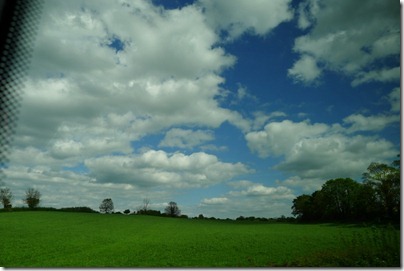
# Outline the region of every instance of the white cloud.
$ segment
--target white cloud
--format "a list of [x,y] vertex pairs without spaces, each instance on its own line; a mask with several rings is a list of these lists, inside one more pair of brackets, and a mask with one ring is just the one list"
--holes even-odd
[[313,14],[317,13],[319,9],[319,0],[311,0],[309,1],[305,1],[300,3],[297,10],[298,18],[298,27],[303,30],[308,28],[309,27],[314,23],[313,20]]
[[302,73],[302,69],[297,69],[309,54],[316,62],[326,69],[344,73],[354,78],[352,84],[356,85],[371,81],[390,81],[399,79],[399,66],[386,67],[381,70],[369,70],[372,64],[387,57],[399,56],[400,50],[400,7],[398,2],[386,1],[369,1],[365,3],[347,0],[337,1],[326,0],[321,2],[309,0],[299,5],[299,27],[306,28],[313,25],[308,34],[295,39],[294,51],[301,54],[301,58],[294,65],[289,74],[302,81],[316,80],[318,72],[307,74]]
[[187,155],[180,153],[169,154],[163,151],[150,150],[142,154],[129,156],[106,156],[88,159],[84,162],[90,171],[90,176],[93,176],[99,182],[126,183],[141,187],[145,187],[162,186],[178,188],[205,187],[232,179],[232,177],[253,172],[241,163],[226,163],[219,161],[216,156],[200,152]]
[[397,81],[399,80],[401,75],[400,68],[401,67],[395,67],[393,68],[383,69],[370,71],[368,72],[359,72],[356,77],[358,77],[356,79],[352,81],[352,85],[355,86],[365,83],[370,82],[376,81],[377,82],[386,82]]
[[[153,6],[151,2],[139,1],[124,5],[116,2],[106,1],[91,2],[71,1],[71,4],[47,3],[38,39],[38,48],[35,52],[42,65],[37,73],[46,70],[69,72],[75,73],[80,72],[93,73],[100,69],[109,70],[112,74],[119,66],[119,70],[125,77],[129,74],[134,77],[155,76],[161,78],[169,78],[173,76],[179,78],[193,78],[204,75],[213,71],[219,71],[223,68],[233,64],[234,60],[233,56],[227,56],[221,48],[212,46],[218,41],[217,35],[206,25],[204,16],[195,6],[186,6],[180,10],[165,10]],[[114,49],[107,46],[113,37],[119,38],[124,43],[124,49],[116,54]],[[86,58],[81,57],[85,51]]]
[[[33,68],[26,84],[15,144],[16,148],[35,146],[59,159],[79,161],[94,155],[104,155],[110,152],[128,153],[132,151],[131,142],[174,126],[215,128],[227,121],[247,132],[251,124],[238,113],[221,107],[217,99],[224,79],[218,75],[224,68],[234,66],[235,58],[216,46],[219,37],[206,23],[205,18],[198,7],[192,5],[178,10],[165,10],[153,6],[149,1],[138,1],[125,5],[112,1],[92,2],[70,1],[66,3],[50,1],[46,3],[32,63]],[[108,46],[113,38],[118,38],[123,44],[123,49],[118,52]],[[190,146],[198,142],[182,142]]]
[[256,152],[259,156],[264,158],[270,156],[283,156],[284,160],[272,168],[280,171],[299,176],[305,179],[311,179],[320,178],[327,179],[339,177],[349,177],[356,178],[364,171],[371,162],[378,161],[385,161],[395,156],[396,150],[392,143],[374,136],[350,135],[351,132],[358,131],[376,131],[383,128],[392,122],[397,121],[395,116],[390,117],[378,116],[365,118],[360,115],[352,115],[345,120],[352,125],[346,129],[337,124],[331,126],[319,123],[311,124],[307,121],[301,122],[292,122],[288,120],[280,122],[272,122],[265,126],[264,130],[260,131],[247,133],[246,138],[248,146],[252,152]]
[[297,81],[302,82],[306,84],[314,82],[315,80],[319,78],[322,72],[320,68],[317,65],[315,58],[311,56],[307,55],[303,55],[297,62],[295,62],[292,68],[288,70],[288,76],[292,77],[293,78]]
[[185,129],[173,128],[167,132],[164,139],[160,142],[159,147],[171,147],[188,148],[192,148],[199,145],[203,144],[206,142],[214,140],[214,136],[213,131],[209,130],[198,130],[194,131]]
[[217,198],[206,198],[201,201],[201,204],[208,205],[212,205],[223,204],[227,203],[228,199],[229,198],[223,197],[219,197]]
[[327,181],[323,178],[313,177],[315,178],[302,178],[299,176],[292,176],[282,181],[278,180],[277,179],[276,184],[283,186],[285,186],[295,188],[299,188],[305,193],[312,193],[313,191],[321,189],[322,185]]
[[248,146],[252,152],[256,152],[260,157],[264,158],[272,155],[277,156],[285,154],[292,144],[308,137],[315,137],[320,135],[329,129],[328,125],[324,124],[311,124],[306,121],[298,123],[291,122],[290,120],[285,120],[281,122],[272,122],[266,125],[263,131],[259,131],[247,133],[245,136]]
[[401,108],[401,91],[399,87],[395,88],[394,88],[391,93],[387,97],[391,105],[391,111],[394,112],[400,112]]
[[236,39],[244,33],[250,31],[255,34],[263,36],[269,32],[281,23],[293,19],[293,13],[290,7],[290,1],[278,0],[267,1],[263,0],[252,0],[248,1],[238,0],[226,0],[220,1],[204,0],[200,0],[199,3],[203,8],[209,24],[219,32],[222,30],[226,31],[230,40]]
[[381,131],[387,126],[393,123],[400,122],[400,115],[384,115],[368,116],[364,116],[361,114],[353,114],[343,119],[343,122],[352,125],[345,131],[349,132],[368,131]]
[[268,114],[266,112],[260,111],[257,111],[253,112],[254,119],[252,125],[252,129],[254,130],[261,129],[264,124],[268,122],[268,120],[275,118],[284,117],[288,116],[286,114],[286,113],[279,111],[275,111]]
[[326,180],[339,177],[344,177],[359,178],[372,161],[385,161],[395,155],[397,151],[389,141],[372,137],[357,136],[351,137],[344,136],[340,134],[336,134],[317,138],[309,138],[301,140],[291,145],[291,149],[285,155],[285,160],[273,168],[305,178],[322,178]]
[[237,191],[230,191],[229,194],[233,196],[269,196],[273,199],[293,199],[294,197],[292,190],[284,186],[272,187],[268,187],[261,184],[258,184],[254,183],[246,188],[245,190]]

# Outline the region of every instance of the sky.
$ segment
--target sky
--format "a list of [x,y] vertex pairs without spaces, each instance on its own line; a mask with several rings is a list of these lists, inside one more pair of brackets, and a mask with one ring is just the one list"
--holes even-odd
[[116,211],[139,209],[147,197],[151,209],[163,211],[168,202],[175,201],[183,213],[191,217],[201,214],[207,217],[234,218],[241,216],[272,217],[291,216],[292,200],[302,193],[309,194],[320,188],[329,179],[350,177],[361,183],[361,176],[371,162],[391,163],[400,152],[400,1],[309,0],[305,1],[271,0],[233,0],[157,1],[45,0],[29,73],[26,79],[16,132],[3,185],[10,188],[14,195],[13,206],[22,206],[25,192],[30,187],[40,190],[42,207],[59,207],[87,206],[96,210],[104,198],[112,198]]

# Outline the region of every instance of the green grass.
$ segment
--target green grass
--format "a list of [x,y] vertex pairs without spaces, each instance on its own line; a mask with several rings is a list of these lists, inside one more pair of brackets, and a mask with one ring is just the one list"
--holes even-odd
[[[195,220],[145,216],[104,215],[98,214],[51,212],[40,211],[36,212],[18,212],[0,213],[0,266],[7,267],[253,267],[286,266],[367,266],[372,263],[381,266],[399,266],[400,244],[399,230],[388,231],[393,233],[386,242],[379,242],[377,235],[382,231],[363,227],[351,227],[344,225],[318,224],[313,225],[207,220]],[[391,250],[397,251],[399,257],[392,260],[380,258],[378,262],[370,262],[366,257],[378,257],[379,250],[384,250],[386,244],[392,246]],[[382,240],[387,234],[380,234]]]

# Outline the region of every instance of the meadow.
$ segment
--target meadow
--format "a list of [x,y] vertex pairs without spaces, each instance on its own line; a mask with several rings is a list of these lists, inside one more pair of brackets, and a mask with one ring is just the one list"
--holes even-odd
[[374,227],[363,227],[355,225],[321,224],[297,224],[197,219],[184,219],[135,215],[112,215],[38,211],[36,212],[10,212],[0,213],[0,266],[5,267],[260,267],[283,266],[400,266],[400,233],[398,229]]

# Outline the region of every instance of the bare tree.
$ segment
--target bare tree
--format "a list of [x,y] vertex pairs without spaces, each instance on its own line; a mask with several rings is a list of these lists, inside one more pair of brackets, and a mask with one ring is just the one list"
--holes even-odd
[[108,198],[109,199],[104,199],[100,205],[99,208],[101,213],[112,213],[114,210],[114,205],[112,199]]
[[26,191],[26,195],[24,199],[23,199],[26,204],[27,204],[29,208],[34,208],[38,206],[40,202],[40,199],[41,195],[39,191],[33,188],[30,188]]
[[175,217],[179,216],[181,213],[180,209],[178,207],[176,202],[169,202],[169,204],[167,205],[165,209],[165,213],[170,216]]
[[145,198],[144,200],[143,198],[143,206],[142,210],[144,210],[146,212],[148,209],[150,203],[150,199],[149,198]]
[[11,208],[12,193],[9,188],[1,188],[0,191],[0,200],[3,205],[4,208]]

